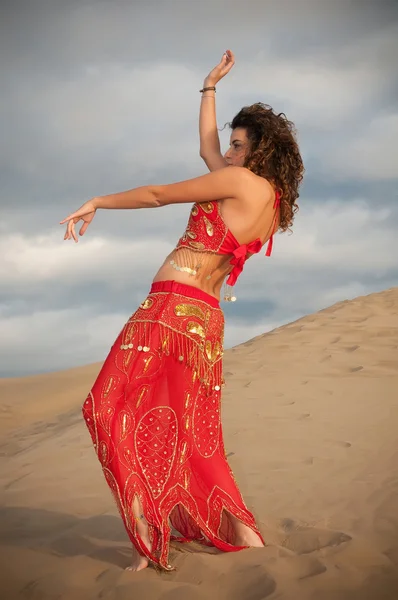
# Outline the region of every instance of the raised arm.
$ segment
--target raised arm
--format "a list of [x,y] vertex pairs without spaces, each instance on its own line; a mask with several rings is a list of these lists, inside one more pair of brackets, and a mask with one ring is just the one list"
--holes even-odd
[[[200,155],[211,172],[212,171],[228,166],[221,152],[218,132],[217,128],[215,91],[209,90],[202,93],[199,121],[200,145]],[[230,71],[235,61],[233,53],[228,49],[223,55],[220,62],[209,74],[204,81],[203,87],[209,87],[216,86],[219,81]]]

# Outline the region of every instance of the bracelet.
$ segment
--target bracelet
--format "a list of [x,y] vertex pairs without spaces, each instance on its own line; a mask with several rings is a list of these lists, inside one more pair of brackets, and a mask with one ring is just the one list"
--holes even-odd
[[199,90],[201,93],[207,91],[212,91],[216,92],[216,87],[214,86],[211,86],[207,87],[202,88],[204,89]]

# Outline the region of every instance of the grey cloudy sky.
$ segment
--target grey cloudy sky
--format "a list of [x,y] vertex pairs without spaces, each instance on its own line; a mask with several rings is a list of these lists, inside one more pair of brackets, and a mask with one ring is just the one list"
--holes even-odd
[[[226,0],[118,0],[108,1],[10,0],[1,4],[0,49],[2,60],[0,179],[0,376],[14,376],[60,369],[102,360],[125,321],[147,293],[153,274],[183,231],[190,205],[147,211],[102,211],[79,244],[65,243],[58,221],[91,197],[150,183],[167,183],[199,175],[207,171],[198,154],[198,115],[201,83],[226,48],[234,49],[237,61],[232,73],[217,86],[218,125],[230,121],[241,106],[258,101],[269,103],[296,123],[307,171],[292,235],[276,235],[272,259],[256,256],[247,265],[237,287],[238,303],[224,305],[227,319],[226,346],[230,346],[340,300],[398,285],[398,207],[397,203],[398,75],[395,63],[398,52],[398,2],[383,0]],[[228,129],[220,133],[223,146],[228,145]]]

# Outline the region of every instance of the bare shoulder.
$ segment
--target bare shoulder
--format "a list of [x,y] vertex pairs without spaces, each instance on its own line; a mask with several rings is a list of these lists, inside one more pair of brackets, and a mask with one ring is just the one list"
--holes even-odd
[[242,167],[228,166],[226,167],[192,179],[162,186],[150,186],[150,191],[155,198],[158,206],[180,203],[191,202],[205,202],[221,200],[228,198],[232,198],[237,199],[241,198],[251,181],[251,174],[249,170]]
[[240,199],[251,204],[252,203],[258,204],[258,202],[261,198],[263,204],[273,201],[274,195],[274,189],[271,183],[265,178],[257,175],[245,167],[229,167],[227,168],[235,170],[234,177],[241,193],[241,197]]

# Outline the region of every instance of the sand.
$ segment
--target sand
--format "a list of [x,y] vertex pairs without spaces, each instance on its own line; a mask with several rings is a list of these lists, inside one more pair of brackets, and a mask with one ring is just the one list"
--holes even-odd
[[76,600],[186,599],[257,600],[265,598],[284,600],[371,600],[398,599],[398,287],[382,292],[340,303],[240,345],[225,354],[226,385],[223,400],[223,420],[227,454],[248,506],[254,511],[268,545],[264,548],[224,554],[192,544],[172,546],[170,558],[178,571],[163,574],[149,568],[137,574],[124,571],[129,562],[130,546],[81,417],[80,407],[101,364],[33,377],[0,380],[1,434],[1,531],[0,542],[1,598]]

